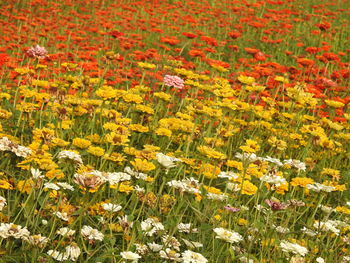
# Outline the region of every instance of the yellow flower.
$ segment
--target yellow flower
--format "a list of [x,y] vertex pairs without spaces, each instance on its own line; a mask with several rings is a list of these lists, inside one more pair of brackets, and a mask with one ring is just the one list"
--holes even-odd
[[136,160],[130,162],[137,171],[142,172],[148,172],[155,169],[156,168],[154,164],[146,160],[142,160],[138,158],[134,159]]
[[126,159],[125,156],[119,153],[114,152],[109,155],[105,155],[104,158],[104,159],[119,163],[121,164],[122,163],[127,160]]
[[340,179],[340,171],[338,170],[333,169],[329,168],[323,168],[322,172],[321,173],[322,175],[326,175],[330,176],[335,179],[338,180]]
[[108,134],[107,133],[106,138],[107,142],[111,143],[113,145],[127,145],[127,144],[129,141],[128,136],[124,135],[121,135],[114,132],[112,132]]
[[338,206],[337,208],[336,206],[336,211],[342,213],[349,215],[350,215],[350,209],[346,207],[342,206]]
[[88,150],[86,151],[89,153],[95,156],[100,157],[104,155],[105,154],[105,150],[103,148],[99,147],[89,146]]
[[55,179],[60,179],[66,176],[64,174],[61,170],[57,169],[51,169],[53,170],[48,170],[50,171],[46,172],[45,176],[50,179],[57,178]]
[[222,66],[215,64],[211,64],[212,67],[217,70],[221,72],[227,72],[230,71]]
[[252,195],[256,193],[258,188],[253,184],[250,181],[246,180],[244,181],[243,181],[241,190],[241,194]]
[[29,180],[22,180],[18,181],[17,186],[16,186],[18,190],[22,193],[25,193],[30,194],[30,193],[35,186],[35,184],[33,180],[31,179],[27,179]]
[[222,219],[221,215],[217,214],[213,216],[213,219],[217,220],[215,221],[220,221]]
[[119,192],[123,192],[128,193],[134,190],[134,187],[133,186],[128,183],[130,182],[122,182],[119,186],[118,190]]
[[276,76],[274,80],[277,81],[284,83],[289,83],[289,80],[286,78],[282,76]]
[[268,142],[271,146],[272,147],[277,149],[278,150],[282,151],[286,149],[287,147],[287,143],[285,141],[277,139],[277,137],[273,136],[271,136],[268,140]]
[[287,190],[288,192],[288,185],[289,185],[287,181],[286,183],[282,184],[277,187],[276,188],[276,193],[283,195],[284,195]]
[[248,221],[247,220],[243,218],[239,218],[237,223],[239,224],[237,225],[243,226],[248,225]]
[[65,62],[61,64],[61,66],[66,68],[69,69],[73,69],[77,67],[79,65],[77,64],[66,62]]
[[325,102],[328,106],[336,108],[340,108],[345,106],[345,104],[341,102],[332,100],[325,100]]
[[1,179],[0,180],[0,188],[3,189],[14,189],[14,188],[7,180]]
[[238,161],[232,160],[228,160],[226,163],[227,166],[229,167],[236,168],[238,170],[242,171],[243,169],[243,163]]
[[156,65],[154,64],[143,62],[138,62],[138,66],[142,68],[151,69],[157,68],[156,67]]
[[99,134],[94,134],[86,136],[86,140],[87,139],[91,141],[96,144],[100,144],[101,142],[101,138]]
[[197,149],[200,152],[205,155],[209,158],[220,159],[226,159],[226,155],[211,148],[206,146],[198,146]]
[[246,141],[246,145],[238,147],[243,151],[249,153],[254,153],[258,151],[259,151],[260,147],[257,143],[257,142],[253,140],[247,139]]
[[203,188],[205,189],[210,193],[218,194],[218,195],[222,194],[222,191],[221,190],[217,188],[204,185]]
[[172,133],[171,130],[164,128],[159,128],[155,130],[155,133],[160,136],[164,136],[171,137]]
[[14,68],[15,72],[19,73],[20,75],[24,75],[30,73],[34,73],[34,70],[27,68],[15,68],[15,70]]
[[149,130],[149,128],[144,126],[140,124],[133,124],[129,125],[130,130],[143,133],[146,132],[150,131]]
[[202,175],[201,174],[210,179],[214,179],[217,178],[221,171],[219,167],[214,166],[208,163],[204,163],[204,165],[203,163],[199,169],[198,174]]
[[193,132],[195,126],[193,122],[176,118],[164,118],[160,120],[159,119],[159,124],[160,128],[164,128],[169,129],[173,131],[180,131],[189,132]]
[[31,84],[34,86],[42,87],[46,87],[50,84],[49,83],[48,81],[40,80],[34,80],[36,79],[32,80]]
[[138,111],[139,111],[153,115],[154,113],[154,109],[150,107],[143,105],[136,105],[135,109]]
[[69,142],[67,142],[62,139],[58,138],[54,138],[51,142],[54,146],[63,147],[67,146],[68,144],[69,146]]
[[310,178],[304,177],[297,177],[293,178],[290,184],[295,187],[298,186],[305,188],[308,184],[313,184],[314,182],[314,180]]
[[143,102],[143,100],[141,96],[136,94],[126,93],[127,94],[123,95],[123,100],[126,102],[130,102],[134,103],[139,104]]
[[75,138],[72,143],[73,145],[81,149],[85,149],[89,147],[91,144],[92,143],[88,140],[80,138]]
[[109,86],[103,86],[103,87],[98,89],[95,93],[98,96],[104,99],[112,99],[117,97],[117,92],[113,87]]
[[252,77],[241,75],[239,77],[238,75],[238,80],[242,83],[248,85],[250,85],[254,83],[255,81],[256,80]]
[[156,98],[157,97],[166,101],[170,101],[171,97],[172,96],[163,92],[156,92],[153,94]]
[[324,181],[323,184],[328,186],[332,186],[335,187],[335,191],[342,191],[340,192],[347,190],[346,185],[344,184],[338,184],[338,183],[334,181],[330,182],[332,181]]

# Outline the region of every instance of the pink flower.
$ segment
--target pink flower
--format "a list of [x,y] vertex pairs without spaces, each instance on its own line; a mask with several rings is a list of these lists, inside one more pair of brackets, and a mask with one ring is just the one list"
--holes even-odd
[[231,212],[238,212],[242,209],[238,208],[237,208],[229,206],[224,206],[224,210],[225,209]]
[[29,57],[32,57],[42,59],[46,57],[48,53],[46,49],[44,48],[46,47],[42,47],[38,45],[37,45],[33,47],[31,47],[31,48],[26,51],[28,52],[26,52]]
[[164,83],[166,86],[178,88],[179,89],[183,89],[184,85],[184,80],[178,76],[166,75],[164,77]]
[[268,200],[265,200],[265,203],[269,205],[271,209],[275,211],[279,210],[283,210],[283,209],[287,208],[287,205],[283,203],[276,201],[270,200],[266,199]]

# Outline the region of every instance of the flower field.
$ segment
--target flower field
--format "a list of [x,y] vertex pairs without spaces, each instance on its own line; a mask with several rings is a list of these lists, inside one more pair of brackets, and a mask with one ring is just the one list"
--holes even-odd
[[0,155],[0,262],[83,262],[104,263],[153,262],[216,263],[350,262],[350,81],[350,4],[348,0],[275,0],[171,1],[95,0],[9,0],[0,3]]

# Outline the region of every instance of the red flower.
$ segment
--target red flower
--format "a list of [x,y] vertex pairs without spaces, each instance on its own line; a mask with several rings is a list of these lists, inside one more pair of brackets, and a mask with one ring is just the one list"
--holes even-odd
[[242,34],[238,31],[232,31],[228,33],[229,37],[233,38],[231,39],[236,39],[240,37]]
[[187,32],[183,32],[182,35],[183,35],[190,39],[196,38],[198,35],[191,33]]
[[114,31],[109,32],[108,34],[115,38],[117,38],[117,39],[124,35],[124,33],[114,30]]

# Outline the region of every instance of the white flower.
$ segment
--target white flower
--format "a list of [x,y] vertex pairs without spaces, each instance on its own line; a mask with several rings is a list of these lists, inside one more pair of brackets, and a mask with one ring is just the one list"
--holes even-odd
[[4,238],[13,237],[17,239],[19,239],[28,240],[30,233],[27,229],[26,227],[23,227],[19,225],[16,225],[12,223],[1,223],[0,226],[0,237]]
[[82,234],[84,238],[91,240],[97,240],[102,241],[104,237],[104,235],[96,229],[94,229],[91,227],[86,225],[85,224],[81,230],[81,234]]
[[203,244],[198,242],[190,241],[191,240],[182,239],[182,240],[185,244],[186,246],[193,249],[203,247]]
[[216,238],[221,239],[227,242],[232,243],[238,242],[243,240],[243,238],[240,234],[233,231],[230,231],[226,229],[222,228],[216,228],[212,230],[217,234]]
[[316,262],[319,263],[325,263],[325,260],[323,258],[319,257],[317,259],[316,257]]
[[68,260],[68,256],[64,253],[62,253],[56,250],[50,250],[46,253],[53,258],[58,261],[63,261]]
[[138,260],[142,257],[138,254],[130,251],[124,251],[126,252],[121,252],[120,254],[124,259],[128,260],[132,260],[132,262],[138,262]]
[[42,246],[46,245],[49,240],[47,237],[43,236],[40,233],[39,235],[35,235],[29,236],[28,241],[30,244],[40,247],[44,247]]
[[318,207],[324,212],[328,214],[333,213],[331,212],[337,211],[331,207],[323,205],[319,205]]
[[128,166],[124,168],[124,172],[132,176],[135,176],[135,178],[138,174],[138,172],[133,170],[133,169]]
[[182,223],[179,223],[177,227],[178,227],[178,231],[181,232],[188,233],[192,232],[196,232],[199,231],[195,228],[192,228],[192,227],[191,223],[186,224]]
[[211,200],[213,200],[224,201],[228,199],[228,196],[224,194],[223,194],[207,193],[206,197]]
[[162,237],[162,241],[165,246],[170,248],[174,248],[175,250],[179,251],[180,249],[181,244],[175,237],[167,235],[163,235]]
[[5,198],[1,196],[0,197],[0,211],[4,210],[3,209],[7,204],[7,202]]
[[290,165],[290,166],[295,168],[299,170],[300,172],[300,170],[305,171],[306,169],[306,164],[298,160],[290,159],[286,160],[284,160],[284,164]]
[[128,228],[132,228],[133,224],[134,223],[128,220],[128,216],[126,215],[125,215],[121,217],[118,217],[119,224],[124,228],[122,229]]
[[47,225],[48,223],[48,221],[44,219],[41,221],[43,225]]
[[75,234],[76,231],[68,228],[66,227],[64,227],[59,229],[56,231],[57,232],[55,233],[60,235],[69,237]]
[[181,162],[181,160],[180,159],[165,155],[166,154],[161,153],[157,153],[156,156],[158,162],[167,169],[172,168],[176,166],[176,162]]
[[130,177],[133,176],[137,179],[145,180],[148,176],[147,174],[141,173],[138,172],[134,170],[128,166],[124,168],[124,173],[121,173],[127,176],[128,176],[129,180],[132,178]]
[[151,251],[156,252],[160,251],[163,247],[162,245],[157,244],[153,242],[154,243],[147,243],[147,244]]
[[32,152],[29,148],[16,144],[6,137],[2,137],[0,140],[0,151],[10,151],[14,153],[19,157],[23,157],[25,158],[29,156]]
[[54,183],[45,183],[44,186],[44,188],[49,189],[56,190],[56,191],[60,189],[60,187]]
[[41,171],[38,169],[31,168],[31,173],[33,178],[35,179],[44,178],[44,175],[42,175]]
[[169,259],[170,260],[179,262],[183,260],[180,259],[180,254],[176,252],[176,251],[169,248],[164,249],[166,250],[161,250],[159,253],[160,257],[165,259]]
[[190,250],[186,250],[186,251],[182,253],[182,257],[183,263],[205,263],[209,261],[204,257],[204,256],[199,253],[194,252]]
[[291,231],[287,228],[281,226],[277,226],[277,228],[274,224],[273,227],[275,227],[275,228],[278,233],[285,234],[290,232]]
[[312,236],[312,237],[317,235],[317,233],[316,232],[306,228],[307,227],[304,227],[300,230],[307,235]]
[[176,189],[180,189],[182,191],[194,194],[199,193],[200,193],[199,187],[201,185],[198,180],[197,180],[192,177],[188,178],[190,179],[187,178],[180,181],[173,180],[167,183],[167,185]]
[[260,179],[261,181],[278,186],[282,185],[282,184],[286,183],[286,179],[280,176],[276,175],[270,175],[269,174],[262,176]]
[[113,173],[108,173],[106,177],[106,178],[110,185],[116,185],[121,182],[131,180],[131,178],[130,174],[125,173],[121,172],[117,172]]
[[243,160],[247,162],[254,162],[260,158],[255,155],[257,154],[251,153],[246,153],[240,154],[242,153],[237,153],[236,152],[235,157],[241,160]]
[[281,240],[280,246],[284,252],[296,254],[301,256],[305,256],[308,252],[308,249],[298,244],[289,242],[284,240],[282,242]]
[[63,182],[57,182],[56,184],[64,189],[72,191],[74,191],[74,187],[71,185],[67,183]]
[[248,257],[243,256],[239,258],[240,262],[245,263],[254,263],[254,260],[250,259],[246,258]]
[[332,186],[327,186],[319,183],[315,183],[313,184],[307,184],[306,187],[310,190],[312,190],[316,192],[324,191],[325,192],[331,192],[335,190],[336,190],[336,188]]
[[233,179],[237,179],[238,177],[239,176],[235,173],[230,171],[226,172],[222,172],[217,176],[220,178],[226,178],[230,180]]
[[249,207],[242,205],[240,206],[242,207],[240,207],[242,211],[249,211]]
[[144,188],[139,186],[140,185],[135,185],[134,188],[135,191],[138,192],[144,193],[145,191],[145,189]]
[[142,254],[140,255],[144,255],[148,253],[149,251],[148,247],[146,246],[148,245],[140,244],[137,243],[135,244],[137,253]]
[[141,222],[141,227],[142,231],[143,231],[149,236],[150,236],[154,235],[157,231],[161,231],[164,230],[164,225],[159,222],[158,222],[151,218],[149,218]]
[[228,182],[227,185],[227,189],[234,192],[237,192],[241,190],[240,184],[236,183],[234,183]]
[[122,208],[122,206],[110,203],[106,203],[102,205],[103,209],[110,212],[117,212],[121,210]]
[[65,221],[68,221],[68,214],[65,212],[62,213],[58,211],[54,212],[53,211],[53,215],[55,215],[59,218]]
[[20,146],[20,145],[16,147],[18,148],[13,148],[12,150],[17,156],[21,157],[26,158],[32,153],[31,149],[27,148],[28,147]]
[[335,221],[331,220],[326,220],[328,221],[316,221],[313,226],[317,229],[318,229],[322,231],[329,231],[334,233],[339,236],[340,230],[336,228],[338,225],[339,224]]
[[267,156],[267,157],[264,158],[264,157],[258,159],[265,161],[276,164],[278,166],[282,166],[283,164],[279,159],[270,157],[271,156]]
[[71,259],[72,261],[76,261],[80,255],[81,253],[81,252],[80,248],[76,245],[75,244],[73,245],[68,246],[65,248],[66,252],[65,250],[65,255],[66,257]]
[[77,153],[72,151],[66,150],[64,150],[59,153],[57,157],[59,160],[68,159],[80,164],[84,163],[83,162],[81,157],[80,154]]

